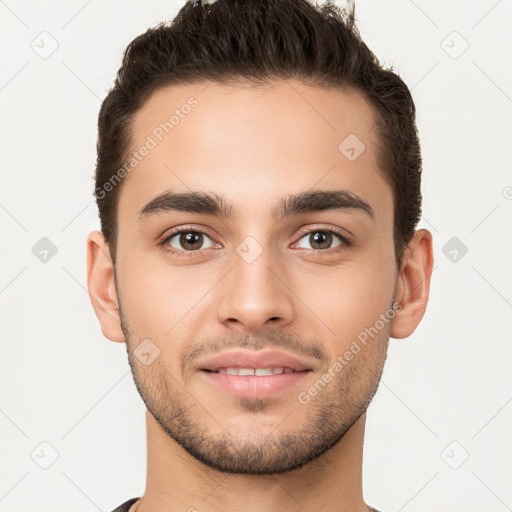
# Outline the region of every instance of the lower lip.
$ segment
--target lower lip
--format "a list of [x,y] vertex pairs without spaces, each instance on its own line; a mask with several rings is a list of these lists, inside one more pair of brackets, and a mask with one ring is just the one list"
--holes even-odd
[[201,372],[209,382],[227,392],[239,397],[247,397],[256,398],[269,396],[284,390],[293,386],[297,386],[304,377],[310,373],[310,371],[305,371],[279,374],[267,376],[246,376],[232,375],[224,373],[218,373],[202,370]]

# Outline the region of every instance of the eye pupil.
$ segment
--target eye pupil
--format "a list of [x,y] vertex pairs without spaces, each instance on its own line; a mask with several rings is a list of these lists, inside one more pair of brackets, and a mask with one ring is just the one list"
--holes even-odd
[[[194,232],[187,232],[181,234],[180,239],[180,243],[182,247],[187,248],[191,250],[195,250],[200,248],[202,244],[202,234]],[[193,246],[194,247],[187,247],[187,243]]]
[[[321,249],[329,248],[332,242],[332,234],[327,232],[322,232],[318,231],[311,235],[310,237],[314,242],[315,244],[319,244]],[[312,245],[313,247],[313,242]]]

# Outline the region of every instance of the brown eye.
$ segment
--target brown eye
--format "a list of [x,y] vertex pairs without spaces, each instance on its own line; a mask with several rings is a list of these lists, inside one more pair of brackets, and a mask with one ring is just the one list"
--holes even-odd
[[202,249],[205,238],[210,239],[204,233],[188,230],[190,231],[181,231],[173,234],[164,241],[174,249],[183,251],[193,251]]
[[[342,245],[345,241],[342,236],[332,231],[326,230],[316,230],[306,233],[300,240],[306,239],[312,247],[305,247],[299,244],[299,247],[316,250],[325,250],[330,249],[339,245]],[[333,245],[333,235],[338,238],[341,242],[334,246]]]
[[180,234],[179,238],[179,242],[183,248],[191,250],[195,250],[200,249],[203,242],[202,234],[197,233],[193,232],[185,233]]
[[328,233],[321,232],[317,232],[310,235],[309,240],[313,248],[324,249],[330,248],[332,241],[332,234]]

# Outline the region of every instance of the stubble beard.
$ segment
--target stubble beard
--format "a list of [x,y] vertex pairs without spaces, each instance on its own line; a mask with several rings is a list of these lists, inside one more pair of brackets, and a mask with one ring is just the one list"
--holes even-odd
[[[289,472],[315,460],[338,443],[367,409],[378,389],[387,352],[387,342],[383,359],[376,361],[372,368],[366,368],[366,376],[361,386],[357,378],[355,366],[348,366],[306,405],[299,405],[308,408],[306,420],[293,431],[280,431],[279,422],[272,432],[262,435],[253,430],[251,434],[229,431],[222,427],[220,434],[212,435],[206,425],[213,422],[222,425],[222,421],[214,418],[208,410],[207,404],[200,404],[160,362],[158,357],[149,367],[143,367],[133,352],[137,344],[119,307],[121,326],[125,335],[128,358],[136,388],[147,408],[165,433],[195,459],[217,471],[236,474],[265,475]],[[248,422],[256,425],[264,412],[273,409],[274,399],[239,398],[240,408],[252,416]],[[297,398],[297,404],[290,404],[289,410],[283,412],[282,423],[289,414],[293,425],[293,409],[299,403]],[[215,411],[215,417],[219,417],[219,411]]]

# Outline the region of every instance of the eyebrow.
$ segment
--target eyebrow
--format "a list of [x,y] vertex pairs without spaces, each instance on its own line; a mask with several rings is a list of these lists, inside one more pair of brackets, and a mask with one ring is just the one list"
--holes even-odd
[[[350,191],[343,189],[336,190],[319,190],[302,192],[284,197],[272,211],[273,220],[279,221],[294,215],[329,210],[355,210],[365,213],[373,220],[375,216],[374,212],[369,203]],[[220,196],[214,193],[198,192],[177,193],[170,191],[166,191],[149,201],[139,212],[139,220],[143,220],[154,214],[171,211],[206,214],[225,219],[232,219],[235,214],[233,206],[229,204]]]

